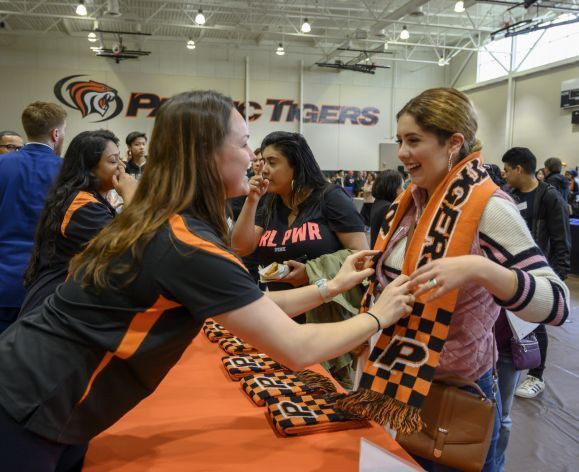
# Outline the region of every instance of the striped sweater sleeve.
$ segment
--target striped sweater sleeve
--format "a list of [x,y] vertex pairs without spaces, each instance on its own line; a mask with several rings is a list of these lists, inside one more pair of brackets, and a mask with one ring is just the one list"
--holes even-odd
[[561,325],[569,314],[569,290],[549,265],[544,255],[535,243],[525,222],[514,203],[496,194],[489,201],[483,213],[479,226],[480,246],[485,256],[495,262],[516,272],[518,284],[516,292],[510,300],[502,301],[495,298],[497,303],[507,309],[520,315],[529,315],[536,319],[543,319],[544,324]]

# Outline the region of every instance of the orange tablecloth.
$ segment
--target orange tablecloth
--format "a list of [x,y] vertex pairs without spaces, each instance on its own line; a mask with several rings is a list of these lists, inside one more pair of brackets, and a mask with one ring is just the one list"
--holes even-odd
[[[180,361],[164,380],[156,392],[109,429],[91,441],[84,468],[85,472],[138,471],[172,472],[183,471],[233,471],[237,472],[286,471],[298,472],[335,470],[341,472],[358,470],[360,439],[363,437],[404,458],[410,458],[383,429],[374,423],[371,428],[318,434],[301,437],[282,438],[276,434],[266,419],[265,408],[255,406],[242,390],[239,383],[229,380],[220,360],[224,353],[216,344],[211,344],[201,333],[187,350]],[[321,365],[312,369],[323,373]]]

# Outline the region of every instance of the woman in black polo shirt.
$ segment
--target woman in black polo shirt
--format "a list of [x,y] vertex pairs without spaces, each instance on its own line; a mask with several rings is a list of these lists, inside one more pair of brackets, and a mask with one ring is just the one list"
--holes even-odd
[[215,92],[186,92],[164,102],[156,115],[147,167],[130,205],[118,216],[70,263],[71,277],[37,308],[23,316],[0,336],[0,463],[4,470],[52,471],[79,461],[84,445],[151,394],[197,335],[205,319],[211,316],[238,336],[292,369],[299,369],[350,350],[368,339],[376,330],[390,325],[409,312],[414,301],[404,276],[385,290],[370,313],[343,322],[314,325],[298,325],[289,317],[313,307],[360,282],[374,271],[355,267],[374,251],[364,251],[348,258],[338,275],[326,283],[263,296],[238,257],[227,245],[226,198],[248,193],[245,172],[254,155],[248,145],[247,126],[229,98]]
[[120,159],[117,136],[106,130],[80,132],[69,144],[61,170],[47,197],[36,232],[34,248],[25,276],[26,295],[20,312],[20,316],[40,305],[67,276],[69,261],[105,226],[111,222],[116,213],[106,199],[107,192],[115,188],[127,205],[136,189],[136,180],[127,174]]

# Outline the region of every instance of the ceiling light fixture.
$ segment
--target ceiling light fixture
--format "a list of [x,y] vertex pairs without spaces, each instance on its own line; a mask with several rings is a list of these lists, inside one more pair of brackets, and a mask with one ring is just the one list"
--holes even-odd
[[458,1],[457,1],[454,7],[454,11],[457,13],[462,13],[465,11],[464,2],[465,1],[460,0]]
[[438,65],[442,67],[446,65],[447,65],[447,63],[445,59],[441,57],[438,61]]
[[305,18],[301,26],[301,32],[306,34],[311,32],[311,26],[307,18]]
[[406,26],[407,25],[404,25],[400,33],[400,39],[405,40],[409,39],[409,32]]
[[88,41],[91,42],[95,42],[97,41],[97,37],[95,33],[94,32],[90,32],[88,35]]
[[285,54],[285,50],[283,44],[280,42],[276,50],[276,54],[280,56],[286,55]]
[[196,24],[201,26],[205,24],[206,23],[206,19],[201,8],[200,8],[194,20]]
[[385,50],[386,52],[389,48],[389,42],[387,41],[385,41],[383,45],[384,52]]
[[189,40],[186,45],[187,49],[192,50],[194,50],[196,47],[195,42],[193,40]]
[[87,11],[84,0],[79,0],[78,4],[75,11],[77,15],[81,16],[85,16],[87,15]]

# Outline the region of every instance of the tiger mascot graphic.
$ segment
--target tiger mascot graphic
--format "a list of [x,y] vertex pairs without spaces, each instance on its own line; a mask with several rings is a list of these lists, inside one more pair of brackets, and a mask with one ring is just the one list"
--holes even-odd
[[106,121],[115,117],[122,111],[123,105],[122,101],[115,89],[105,84],[91,80],[84,80],[72,81],[84,75],[72,75],[64,78],[57,82],[54,88],[54,93],[58,100],[69,107],[80,111],[83,118],[93,114],[99,115],[102,119],[95,121],[98,122]]

